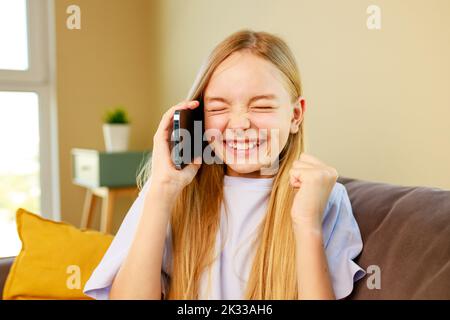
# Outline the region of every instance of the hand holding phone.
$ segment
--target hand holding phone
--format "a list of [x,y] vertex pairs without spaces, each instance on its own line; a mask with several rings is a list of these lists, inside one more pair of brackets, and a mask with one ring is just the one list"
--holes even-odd
[[162,188],[173,196],[182,190],[185,186],[191,182],[200,167],[200,164],[191,163],[182,170],[177,170],[172,163],[170,146],[171,142],[170,140],[173,129],[173,118],[176,111],[181,110],[195,109],[199,106],[199,102],[194,100],[192,101],[183,101],[167,110],[162,117],[157,130],[153,138],[153,144],[151,166],[151,170],[152,184],[156,184],[158,188]]
[[193,162],[195,158],[202,157],[203,151],[205,147],[205,143],[203,140],[204,127],[203,118],[203,112],[202,108],[198,107],[194,109],[184,109],[175,111],[173,117],[173,126],[171,138],[171,157],[174,164],[177,169],[180,170]]

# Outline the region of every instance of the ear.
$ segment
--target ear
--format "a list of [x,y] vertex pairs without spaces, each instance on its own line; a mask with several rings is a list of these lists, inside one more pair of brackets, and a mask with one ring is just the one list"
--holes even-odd
[[303,97],[299,97],[295,103],[293,105],[293,115],[292,113],[290,132],[293,133],[297,133],[299,129],[299,127],[304,118],[304,113],[306,110],[306,103],[304,98]]

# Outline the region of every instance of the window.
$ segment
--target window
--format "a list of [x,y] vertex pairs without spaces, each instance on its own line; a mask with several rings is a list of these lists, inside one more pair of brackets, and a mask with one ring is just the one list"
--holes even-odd
[[12,1],[4,0],[0,0],[0,37],[2,46],[2,50],[0,52],[0,69],[7,70],[24,70],[28,69],[28,65],[27,24],[26,0],[20,0]]
[[17,255],[20,249],[20,242],[17,235],[15,223],[15,211],[20,207],[59,221],[59,193],[56,130],[56,115],[55,100],[53,96],[53,71],[54,67],[53,50],[53,0],[0,0],[0,154],[0,257]]

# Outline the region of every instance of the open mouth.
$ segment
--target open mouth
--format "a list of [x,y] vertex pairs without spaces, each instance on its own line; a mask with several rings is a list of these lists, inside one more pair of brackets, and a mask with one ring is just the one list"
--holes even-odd
[[249,153],[257,149],[266,142],[264,141],[266,140],[239,140],[241,141],[235,140],[224,140],[223,143],[226,148],[232,152],[241,153]]
[[260,142],[258,141],[225,141],[226,145],[230,148],[238,150],[243,150],[252,149],[259,146]]

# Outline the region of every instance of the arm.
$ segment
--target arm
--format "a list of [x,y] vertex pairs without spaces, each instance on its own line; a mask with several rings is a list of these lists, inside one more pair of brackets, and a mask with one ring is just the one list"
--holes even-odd
[[308,223],[304,223],[300,226],[294,226],[294,230],[296,245],[296,260],[299,295],[299,300],[308,299],[335,299],[324,248],[323,244],[321,226],[315,226]]
[[124,262],[118,272],[113,282],[110,293],[110,299],[161,299],[161,278],[162,258],[166,233],[167,228],[172,208],[172,200],[175,195],[170,196],[169,192],[160,186],[155,188],[151,185],[144,200],[143,211],[134,238],[127,256]]
[[322,217],[326,204],[337,178],[337,171],[333,168],[329,167],[314,157],[310,155],[303,153],[298,161],[294,161],[293,166],[290,171],[290,183],[296,190],[292,207],[291,212],[296,244],[296,262],[299,299],[336,299],[328,269],[328,263],[323,243],[322,228]]
[[191,163],[182,170],[175,169],[171,159],[171,153],[169,147],[169,139],[172,126],[172,119],[175,111],[183,109],[193,109],[199,106],[199,101],[190,101],[177,104],[164,113],[153,139],[152,166],[152,180],[144,199],[143,211],[127,256],[120,268],[111,286],[110,299],[161,299],[162,290],[161,283],[162,258],[167,228],[174,203],[173,199],[176,199],[185,186],[191,182],[200,167],[201,162]]

